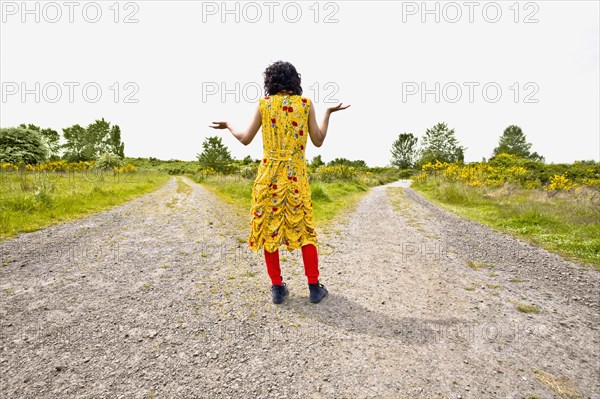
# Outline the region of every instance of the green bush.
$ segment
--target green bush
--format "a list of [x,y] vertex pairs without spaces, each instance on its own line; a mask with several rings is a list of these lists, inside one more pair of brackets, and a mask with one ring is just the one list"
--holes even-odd
[[95,163],[95,168],[101,170],[111,170],[115,167],[123,166],[124,164],[122,159],[118,155],[111,152],[103,152],[98,158]]
[[311,197],[313,201],[316,201],[331,202],[331,199],[322,186],[318,184],[314,184],[312,185],[311,186]]
[[16,164],[20,163],[27,164],[35,164],[43,162],[47,159],[48,152],[46,147],[42,140],[40,132],[20,127],[13,127],[11,128],[0,128],[0,163],[7,163]]
[[246,165],[248,166],[244,166],[240,169],[240,173],[243,178],[248,179],[255,179],[258,171],[258,166],[256,165]]

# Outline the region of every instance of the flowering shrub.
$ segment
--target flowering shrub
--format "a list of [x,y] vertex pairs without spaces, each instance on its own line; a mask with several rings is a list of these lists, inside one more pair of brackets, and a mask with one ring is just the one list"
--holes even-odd
[[570,180],[564,175],[555,175],[550,178],[550,182],[545,189],[549,191],[569,191],[577,187],[577,184]]
[[583,185],[584,185],[588,187],[598,189],[600,190],[600,179],[587,178],[583,180]]
[[358,172],[356,168],[352,166],[340,165],[335,165],[331,166],[321,166],[316,169],[316,173],[314,175],[315,179],[320,181],[329,182],[337,180],[350,180],[354,179],[358,176]]
[[84,161],[74,162],[69,162],[62,160],[57,161],[51,161],[35,164],[25,164],[19,163],[15,164],[5,163],[0,164],[0,169],[4,171],[18,171],[21,167],[24,170],[34,172],[75,172],[86,171],[94,167],[96,161],[82,162]]
[[430,162],[423,165],[422,166],[422,171],[425,172],[439,172],[444,170],[448,168],[451,164],[446,162],[441,162],[437,159],[435,163]]
[[198,170],[199,175],[200,174],[207,175],[213,175],[217,173],[215,170],[209,167],[201,169]]
[[132,173],[136,172],[136,166],[130,163],[124,166],[117,166],[113,167],[113,170],[118,173]]
[[[547,191],[568,191],[576,188],[579,184],[598,189],[600,188],[600,181],[597,166],[590,167],[586,164],[585,170],[577,161],[571,165],[564,164],[558,165],[550,164],[546,165],[539,162],[533,162],[508,154],[500,154],[491,161],[470,164],[439,162],[422,164],[422,173],[413,180],[417,182],[421,182],[429,178],[452,182],[459,182],[472,187],[495,187],[510,183],[528,189],[540,188],[545,182]],[[549,173],[549,171],[556,171],[559,166],[565,173]],[[575,174],[576,178],[567,178],[567,171],[570,176]],[[570,173],[572,167],[575,173]]]

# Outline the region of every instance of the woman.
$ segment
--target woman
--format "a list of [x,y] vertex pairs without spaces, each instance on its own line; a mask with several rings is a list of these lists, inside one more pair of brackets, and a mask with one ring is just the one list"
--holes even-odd
[[264,152],[253,186],[250,231],[247,243],[254,252],[263,249],[268,273],[272,283],[271,291],[273,303],[280,304],[289,293],[287,286],[282,280],[279,258],[279,247],[284,244],[290,252],[301,247],[305,272],[308,282],[311,303],[319,303],[329,292],[319,281],[317,238],[314,222],[310,188],[307,178],[305,151],[308,135],[315,147],[321,147],[326,136],[331,113],[348,108],[339,104],[326,110],[321,126],[317,125],[314,105],[310,99],[302,96],[301,79],[294,66],[288,62],[278,61],[268,66],[264,73],[264,85],[267,96],[260,99],[252,122],[246,131],[238,131],[227,122],[214,122],[210,127],[217,129],[227,129],[244,145],[250,144],[261,126]]

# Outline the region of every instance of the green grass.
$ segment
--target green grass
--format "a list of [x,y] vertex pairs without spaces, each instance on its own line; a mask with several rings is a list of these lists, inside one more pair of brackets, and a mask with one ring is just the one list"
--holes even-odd
[[180,176],[176,176],[177,182],[177,193],[183,194],[186,195],[192,192],[193,191],[192,187],[185,183],[183,181]]
[[[339,214],[357,204],[364,194],[368,193],[368,187],[358,182],[352,181],[339,181],[335,182],[310,182],[312,202],[316,226],[326,224]],[[249,212],[251,205],[252,187],[253,181],[242,179],[235,177],[228,178],[221,176],[204,179],[201,183],[206,187],[228,203],[238,206],[242,212]]]
[[[536,314],[540,313],[541,309],[538,307],[534,305],[525,304],[511,299],[509,299],[509,302],[511,302],[519,312],[526,313],[532,313]],[[522,297],[521,299],[527,299],[523,297]]]
[[108,209],[156,189],[168,181],[170,177],[164,173],[140,171],[129,176],[123,175],[114,176],[112,171],[99,174],[79,172],[75,173],[47,173],[35,172],[22,174],[14,172],[3,172],[0,177],[0,239],[8,239],[19,233],[34,231],[56,223],[83,217],[92,213]]
[[518,311],[525,313],[534,313],[536,314],[540,312],[540,309],[534,305],[516,304],[518,305],[515,305]]
[[470,260],[469,259],[467,263],[472,269],[477,270],[479,270],[483,268],[491,268],[495,267],[491,264],[480,262]]
[[[241,178],[231,176],[216,176],[203,179],[198,183],[200,183],[218,196],[227,203],[235,205],[239,208],[248,209],[250,208],[250,204],[252,192],[252,182]],[[194,175],[190,175],[189,178],[196,180]]]
[[591,264],[594,269],[600,270],[600,203],[595,193],[589,190],[586,195],[575,193],[564,193],[551,197],[541,190],[528,190],[505,186],[497,188],[475,188],[456,183],[428,179],[423,182],[414,183],[411,187],[435,203],[457,214],[525,239],[550,251],[557,253],[570,260]]

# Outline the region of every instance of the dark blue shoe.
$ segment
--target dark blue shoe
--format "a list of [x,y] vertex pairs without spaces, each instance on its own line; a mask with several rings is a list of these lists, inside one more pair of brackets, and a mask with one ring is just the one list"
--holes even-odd
[[289,291],[285,283],[282,284],[284,285],[272,285],[271,290],[272,296],[272,300],[274,304],[279,304],[283,303],[285,297],[287,297],[289,293]]
[[318,284],[309,284],[310,296],[310,302],[313,303],[318,303],[324,298],[328,295],[328,292],[324,285],[320,283],[316,283]]

